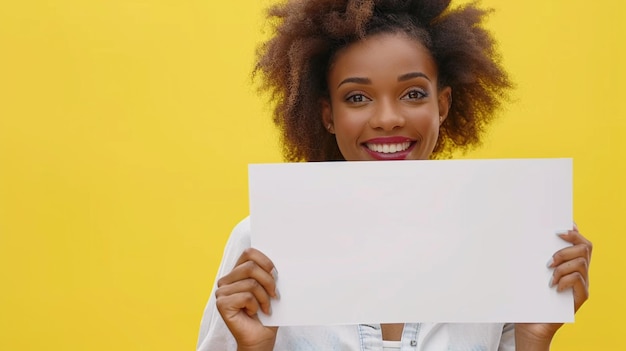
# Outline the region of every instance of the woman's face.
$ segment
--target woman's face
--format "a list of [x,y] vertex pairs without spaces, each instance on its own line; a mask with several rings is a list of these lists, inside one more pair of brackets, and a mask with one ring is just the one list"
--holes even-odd
[[402,34],[383,33],[375,35],[350,45],[339,51],[331,65],[328,76],[328,86],[330,101],[323,101],[323,121],[326,128],[335,135],[340,151],[346,160],[375,160],[428,159],[433,150],[438,137],[440,125],[446,117],[449,109],[451,89],[447,87],[437,91],[437,67],[429,52],[421,43]]

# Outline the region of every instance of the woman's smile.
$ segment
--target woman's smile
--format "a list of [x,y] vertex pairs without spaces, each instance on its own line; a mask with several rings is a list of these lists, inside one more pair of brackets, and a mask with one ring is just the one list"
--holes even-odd
[[370,155],[376,159],[381,160],[402,160],[406,158],[416,145],[416,141],[409,138],[396,136],[397,137],[385,137],[373,138],[362,144]]

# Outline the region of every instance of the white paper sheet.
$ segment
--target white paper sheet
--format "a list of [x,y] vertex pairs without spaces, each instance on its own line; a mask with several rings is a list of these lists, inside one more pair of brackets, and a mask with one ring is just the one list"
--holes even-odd
[[272,302],[272,316],[259,316],[265,325],[313,325],[418,322],[573,322],[573,299],[571,291],[559,293],[548,285],[553,271],[545,265],[554,252],[568,245],[554,233],[572,228],[572,159],[518,159],[514,160],[473,160],[311,163],[249,165],[250,216],[253,246],[266,254],[275,264],[279,273],[278,286],[282,299]]

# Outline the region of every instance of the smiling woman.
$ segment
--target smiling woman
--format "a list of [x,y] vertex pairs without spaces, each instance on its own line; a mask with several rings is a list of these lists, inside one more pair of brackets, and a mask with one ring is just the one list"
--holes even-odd
[[[481,24],[487,12],[473,4],[452,8],[449,0],[361,0],[332,1],[324,0],[294,0],[271,7],[270,15],[276,24],[275,33],[261,48],[256,69],[275,102],[274,120],[281,133],[285,158],[290,161],[323,161],[420,160],[450,156],[453,151],[469,149],[479,144],[485,127],[492,120],[512,84],[499,62],[492,36]],[[259,320],[257,313],[271,314],[272,299],[280,298],[275,285],[279,268],[263,253],[251,247],[250,224],[247,218],[235,228],[227,245],[214,289],[205,310],[197,350],[329,350],[334,349],[361,350],[401,348],[407,350],[477,349],[494,351],[517,350],[548,350],[553,337],[561,325],[541,323],[513,324],[495,323],[485,324],[411,323],[342,326],[282,327],[266,327]],[[559,236],[573,245],[555,253],[548,266],[555,271],[551,285],[557,291],[572,289],[576,310],[588,299],[588,268],[592,245],[575,227]]]

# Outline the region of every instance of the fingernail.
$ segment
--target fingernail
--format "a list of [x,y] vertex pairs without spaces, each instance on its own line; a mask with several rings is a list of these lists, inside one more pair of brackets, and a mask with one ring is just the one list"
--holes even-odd
[[554,263],[554,259],[551,257],[547,263],[547,265],[546,263],[547,268],[552,268],[552,266]]
[[276,282],[278,278],[278,273],[275,267],[274,267],[271,272],[271,274],[273,277]]
[[278,288],[275,288],[274,294],[275,292],[275,298],[276,300],[280,300],[280,294]]
[[549,282],[549,287],[552,288],[554,286],[553,281],[554,277],[551,276]]
[[574,230],[578,230],[578,228],[576,222],[573,222],[573,228]]
[[570,232],[568,230],[564,230],[562,231],[558,231],[555,233],[557,236],[561,236],[566,235]]
[[271,316],[272,314],[272,309],[271,305],[269,305],[268,310],[268,315]]

